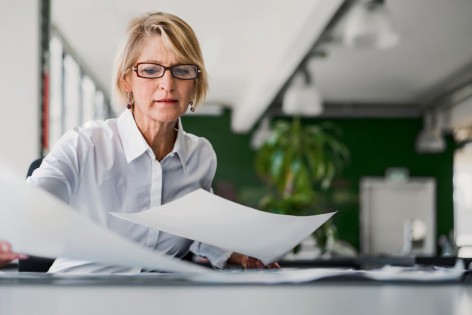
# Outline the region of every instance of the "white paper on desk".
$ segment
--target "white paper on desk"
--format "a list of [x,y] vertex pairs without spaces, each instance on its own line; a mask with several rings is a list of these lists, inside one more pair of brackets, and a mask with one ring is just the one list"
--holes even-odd
[[131,241],[100,226],[57,199],[50,194],[30,184],[1,172],[0,177],[0,239],[9,241],[16,252],[45,257],[64,257],[91,261],[112,266],[140,267],[164,271],[189,273],[196,272],[208,273],[212,270],[197,265],[175,259],[167,255],[149,250],[136,244]]
[[427,269],[414,266],[412,267],[389,266],[389,265],[379,269],[367,271],[363,271],[362,273],[364,277],[376,280],[385,281],[411,281],[420,282],[443,281],[451,281],[460,280],[465,270],[459,266],[455,266],[454,268],[443,268]]
[[247,207],[225,199],[210,193],[202,189],[198,189],[188,195],[156,208],[137,213],[110,213],[117,217],[176,235],[247,255],[260,259],[265,265],[273,262],[295,247],[330,218],[334,213],[309,216],[296,216],[272,214]]
[[324,268],[307,268],[301,269],[289,268],[287,269],[245,270],[246,271],[223,271],[204,275],[200,274],[194,274],[187,276],[187,280],[203,283],[217,284],[269,284],[292,283],[304,283],[328,278],[357,276],[358,271],[350,269]]

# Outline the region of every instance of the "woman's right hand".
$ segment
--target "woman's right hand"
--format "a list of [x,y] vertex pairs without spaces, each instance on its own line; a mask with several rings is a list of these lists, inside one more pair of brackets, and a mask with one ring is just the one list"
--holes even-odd
[[28,258],[28,256],[23,254],[14,253],[11,249],[11,245],[7,242],[2,240],[0,240],[0,266],[7,264],[16,259],[24,259]]

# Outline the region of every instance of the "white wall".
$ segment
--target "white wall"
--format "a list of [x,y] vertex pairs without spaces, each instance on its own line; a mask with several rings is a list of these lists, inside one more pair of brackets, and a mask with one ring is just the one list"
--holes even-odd
[[38,157],[40,148],[40,82],[39,78],[40,26],[39,0],[0,0],[0,7],[0,150],[0,173],[6,169],[20,176],[25,177],[27,169],[32,160]]

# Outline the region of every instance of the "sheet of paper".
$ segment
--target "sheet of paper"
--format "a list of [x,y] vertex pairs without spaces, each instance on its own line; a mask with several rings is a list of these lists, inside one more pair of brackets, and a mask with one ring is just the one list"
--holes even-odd
[[275,261],[296,246],[328,220],[336,212],[310,216],[295,216],[272,214],[247,207],[225,199],[210,193],[201,188],[183,197],[156,208],[137,213],[111,213],[117,217],[163,231],[258,258],[267,264]]
[[424,283],[428,282],[441,283],[460,282],[465,270],[460,270],[455,268],[422,270],[417,268],[406,270],[402,267],[394,267],[395,271],[389,267],[376,270],[360,270],[333,268],[306,268],[298,269],[294,268],[282,269],[250,270],[228,270],[205,273],[149,273],[113,275],[101,274],[54,274],[14,272],[0,272],[0,279],[22,279],[31,280],[40,279],[61,280],[61,284],[70,283],[81,283],[81,281],[89,281],[100,280],[100,283],[118,283],[122,282],[131,283],[136,280],[141,284],[163,283],[164,280],[169,283],[187,281],[209,284],[269,284],[302,283],[331,279],[353,281],[361,281],[366,280],[382,282],[395,282]]
[[420,282],[443,281],[451,281],[460,280],[466,269],[456,266],[453,268],[430,268],[428,269],[414,266],[414,267],[385,266],[379,269],[368,271],[361,271],[364,277],[375,280],[386,281],[411,281]]
[[270,284],[293,283],[304,283],[328,278],[335,277],[347,277],[356,276],[357,271],[348,269],[326,268],[316,268],[290,269],[249,270],[243,271],[224,271],[205,275],[195,274],[189,275],[188,280],[201,283],[222,284]]
[[103,264],[113,266],[140,267],[172,272],[195,273],[208,273],[212,270],[197,265],[175,259],[167,255],[146,249],[131,241],[100,226],[43,190],[27,183],[23,180],[7,175],[5,171],[0,171],[0,239],[10,241],[15,251],[32,255],[48,257],[64,257],[92,261]]
[[[75,281],[94,280],[108,281],[114,283],[122,281],[128,283],[138,280],[140,284],[157,282],[162,284],[162,281],[177,281],[180,283],[186,281],[209,284],[272,284],[295,283],[305,283],[329,278],[348,277],[355,276],[360,272],[355,270],[332,268],[317,268],[291,269],[242,270],[228,270],[205,273],[150,273],[110,275],[104,274],[79,274],[81,275],[62,273],[55,274],[33,273],[0,272],[0,279],[26,279],[33,280],[37,279],[64,280],[70,280],[69,284]],[[67,283],[61,280],[61,284]]]
[[219,283],[223,284],[250,283],[276,284],[283,283],[303,283],[332,278],[350,280],[358,280],[369,279],[374,281],[403,282],[455,282],[460,282],[461,278],[465,271],[456,268],[423,270],[416,268],[393,267],[389,266],[376,270],[359,270],[332,268],[310,268],[296,269],[292,268],[284,269],[258,270],[238,271],[225,271],[203,275],[197,274],[192,274],[187,277],[188,280],[204,283]]

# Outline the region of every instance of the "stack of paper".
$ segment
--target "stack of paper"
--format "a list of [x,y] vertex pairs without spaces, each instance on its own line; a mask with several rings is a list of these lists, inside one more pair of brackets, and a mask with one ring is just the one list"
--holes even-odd
[[[212,270],[172,258],[168,256],[142,247],[100,226],[43,190],[26,183],[20,179],[9,176],[4,172],[0,172],[0,238],[8,241],[12,244],[15,251],[37,256],[52,257],[64,257],[89,261],[116,266],[139,267],[173,272],[208,273]],[[116,216],[181,236],[260,258],[263,262],[270,263],[294,247],[331,217],[333,213],[316,216],[298,217],[271,214],[245,207],[213,195],[202,190],[198,190],[182,198],[158,208],[143,212],[129,215],[115,213]]]

